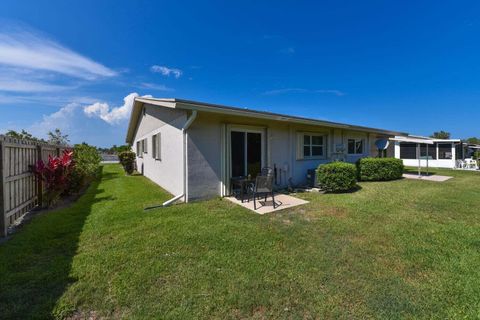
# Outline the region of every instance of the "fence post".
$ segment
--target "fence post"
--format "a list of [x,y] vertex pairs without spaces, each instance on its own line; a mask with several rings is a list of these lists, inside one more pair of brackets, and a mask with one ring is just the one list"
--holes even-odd
[[5,191],[4,187],[5,179],[4,175],[5,175],[4,165],[5,163],[4,159],[5,155],[5,147],[1,140],[0,141],[0,237],[6,237],[7,235],[7,226],[5,214],[6,213],[5,202]]
[[[37,199],[39,207],[42,207],[43,205],[43,184],[42,180],[37,177],[36,176],[37,190]],[[42,159],[42,145],[40,144],[38,145],[37,146],[37,161],[41,161]]]

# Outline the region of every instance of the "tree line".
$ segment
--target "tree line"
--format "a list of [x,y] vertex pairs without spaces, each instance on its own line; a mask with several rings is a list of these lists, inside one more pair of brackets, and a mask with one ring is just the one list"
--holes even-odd
[[[451,136],[450,132],[447,132],[442,130],[440,131],[435,132],[429,137],[433,138],[438,139],[450,139],[451,137]],[[471,144],[480,144],[480,138],[474,137],[469,137],[471,138],[464,139],[461,141]]]
[[[56,128],[55,130],[48,132],[47,136],[47,140],[35,137],[30,133],[25,130],[18,132],[14,130],[9,130],[5,135],[13,138],[29,140],[48,143],[56,145],[68,145],[70,142],[68,134],[62,133],[60,129]],[[97,147],[97,150],[102,153],[113,154],[117,154],[121,152],[130,150],[131,149],[129,145],[122,145],[118,146],[114,144],[111,148],[105,148]],[[439,139],[450,139],[451,136],[450,132],[441,130],[434,133],[429,137]],[[471,144],[480,144],[480,138],[474,137],[470,137],[461,141]]]
[[[39,138],[28,132],[22,129],[21,131],[9,130],[4,135],[12,138],[47,143],[55,145],[69,145],[70,143],[69,135],[63,133],[60,129],[56,128],[55,130],[49,131],[47,135],[47,139]],[[114,144],[112,147],[108,148],[95,147],[98,152],[102,153],[113,154],[117,154],[123,151],[131,150],[128,145],[122,145],[118,146]],[[83,145],[87,145],[84,141]]]

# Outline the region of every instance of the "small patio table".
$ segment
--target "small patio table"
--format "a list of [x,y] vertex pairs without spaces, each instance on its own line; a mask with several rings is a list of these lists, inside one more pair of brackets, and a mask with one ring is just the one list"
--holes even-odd
[[232,194],[232,190],[236,188],[233,187],[236,186],[240,189],[240,199],[243,204],[245,197],[246,193],[248,198],[248,194],[249,193],[245,192],[248,185],[255,182],[255,180],[253,179],[248,179],[248,177],[240,176],[242,177],[231,177],[230,182],[231,180],[230,186],[231,190],[230,190]]

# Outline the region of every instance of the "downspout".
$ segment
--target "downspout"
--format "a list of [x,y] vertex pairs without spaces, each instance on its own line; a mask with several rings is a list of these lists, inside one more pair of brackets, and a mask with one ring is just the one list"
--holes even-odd
[[196,118],[197,116],[197,111],[193,109],[192,113],[185,123],[182,128],[183,144],[183,193],[178,195],[171,199],[163,203],[162,206],[167,206],[184,197],[184,202],[188,202],[188,194],[187,175],[188,171],[187,154],[188,132],[187,131]]
[[197,111],[193,109],[192,113],[185,124],[184,125],[182,129],[183,137],[183,149],[184,147],[183,156],[183,186],[184,202],[187,203],[188,201],[188,147],[187,149],[188,143],[188,133],[187,131],[196,118],[197,116]]

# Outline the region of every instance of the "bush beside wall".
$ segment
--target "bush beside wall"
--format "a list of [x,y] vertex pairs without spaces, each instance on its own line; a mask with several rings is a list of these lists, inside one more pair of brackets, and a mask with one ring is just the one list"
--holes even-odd
[[99,171],[100,166],[101,158],[96,148],[85,143],[80,144],[75,144],[73,151],[73,156],[74,166],[70,176],[70,192],[78,192],[84,186],[91,182],[97,175]]
[[118,157],[125,171],[129,175],[133,173],[134,169],[134,163],[136,158],[136,154],[134,152],[130,151],[126,151],[119,153]]
[[77,193],[85,186],[94,179],[99,171],[101,159],[96,148],[84,143],[75,145],[73,149],[67,149],[63,151],[62,155],[58,156],[49,156],[48,161],[39,160],[31,169],[37,178],[43,182],[43,200],[40,206],[50,207],[63,197],[68,195]]
[[343,162],[333,162],[324,165],[320,165],[317,170],[317,182],[320,187],[324,190],[328,192],[344,192],[352,190],[356,187],[357,177],[357,171],[355,165],[349,163]]
[[364,181],[385,181],[399,179],[401,178],[404,171],[404,167],[402,159],[390,158],[362,158],[357,161],[357,166],[358,176],[359,180]]

